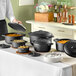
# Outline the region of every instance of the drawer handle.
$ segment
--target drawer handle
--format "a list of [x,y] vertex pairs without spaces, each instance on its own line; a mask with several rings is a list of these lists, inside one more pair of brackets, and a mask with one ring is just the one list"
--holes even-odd
[[57,31],[61,32],[65,32],[66,31],[60,30]]
[[43,27],[38,27],[44,29],[46,28]]

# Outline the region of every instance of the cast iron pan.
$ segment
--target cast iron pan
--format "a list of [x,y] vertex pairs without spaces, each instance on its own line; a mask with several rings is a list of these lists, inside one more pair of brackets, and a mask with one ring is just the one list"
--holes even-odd
[[12,29],[24,32],[26,31],[26,29],[23,25],[16,23],[8,23],[8,24]]
[[72,57],[76,57],[76,40],[72,40],[68,41],[64,46],[64,49],[66,54]]

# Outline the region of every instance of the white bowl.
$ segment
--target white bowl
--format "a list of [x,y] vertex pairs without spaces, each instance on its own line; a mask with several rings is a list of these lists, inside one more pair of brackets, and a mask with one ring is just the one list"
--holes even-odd
[[43,56],[44,61],[51,63],[53,63],[60,62],[63,58],[61,54],[57,52],[54,52],[46,54]]

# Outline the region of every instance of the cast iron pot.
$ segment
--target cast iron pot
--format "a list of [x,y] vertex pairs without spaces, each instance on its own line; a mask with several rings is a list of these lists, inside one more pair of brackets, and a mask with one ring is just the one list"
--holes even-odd
[[22,42],[14,42],[13,40],[12,45],[13,48],[17,48],[26,44],[27,41],[22,40],[24,41]]
[[76,57],[76,40],[72,40],[68,41],[64,46],[64,49],[66,54],[72,57]]
[[66,43],[63,44],[58,42],[58,41],[65,40],[72,40],[70,39],[54,39],[54,40],[56,43],[56,50],[62,52],[64,52],[64,46]]
[[52,44],[50,40],[43,39],[39,39],[39,40],[33,42],[33,45],[36,52],[49,52],[51,50],[51,46]]
[[40,31],[31,32],[29,33],[30,37],[30,42],[33,46],[33,41],[37,40],[36,41],[39,39],[46,39],[51,41],[52,43],[52,37],[54,37],[52,34],[46,31],[38,30]]
[[[16,39],[20,40],[18,39],[23,39],[23,36],[25,36],[25,34],[15,33],[8,33],[4,35],[1,36],[5,37],[5,42],[9,44],[12,44],[13,39],[14,40],[18,40]],[[9,34],[20,34],[22,36],[14,36],[16,37],[7,36],[5,36]]]
[[18,52],[23,53],[28,53],[29,51],[29,47],[27,48],[18,48]]

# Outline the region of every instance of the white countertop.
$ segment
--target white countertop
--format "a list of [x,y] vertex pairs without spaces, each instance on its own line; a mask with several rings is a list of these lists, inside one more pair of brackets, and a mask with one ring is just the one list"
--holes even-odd
[[[65,25],[61,23],[51,22],[39,22],[32,20],[28,20],[25,22],[31,24],[36,23],[34,24],[39,23],[49,25],[55,27],[59,27],[64,28],[71,29],[75,31],[76,31],[76,25]],[[42,26],[43,26],[43,25],[42,24]]]
[[[0,68],[1,72],[0,70],[1,76],[26,76],[24,75],[29,76],[72,76],[72,66],[75,64],[76,64],[76,58],[72,58],[68,56],[64,53],[62,53],[63,57],[63,60],[62,61],[57,63],[53,63],[45,62],[43,59],[43,55],[42,55],[38,57],[31,57],[30,55],[26,54],[27,55],[22,54],[18,54],[16,53],[17,49],[14,49],[11,47],[7,49],[1,49],[0,47],[0,62],[1,60],[0,64]],[[0,45],[2,43],[5,43],[5,41],[0,41]],[[75,69],[73,70],[74,72],[75,74]],[[29,50],[33,51],[32,49]],[[8,69],[7,71],[5,70]],[[73,76],[75,76],[76,74],[74,75]]]

